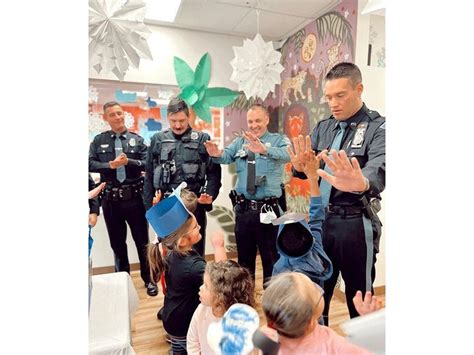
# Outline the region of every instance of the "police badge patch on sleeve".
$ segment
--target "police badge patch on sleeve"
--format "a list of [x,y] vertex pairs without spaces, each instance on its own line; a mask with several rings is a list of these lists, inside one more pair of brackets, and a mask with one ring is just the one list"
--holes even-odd
[[191,139],[194,140],[198,139],[198,133],[193,131],[190,136]]
[[358,124],[352,143],[351,148],[358,148],[362,147],[364,141],[364,137],[367,129],[368,123],[366,122],[362,122]]

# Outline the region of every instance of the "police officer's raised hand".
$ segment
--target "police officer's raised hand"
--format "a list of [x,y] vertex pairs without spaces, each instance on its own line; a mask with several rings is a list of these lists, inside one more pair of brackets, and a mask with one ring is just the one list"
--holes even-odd
[[223,150],[218,147],[217,143],[211,142],[213,141],[208,140],[203,143],[210,157],[218,157],[222,156]]
[[267,149],[265,145],[261,142],[259,138],[252,133],[248,131],[244,131],[242,135],[248,142],[248,144],[245,144],[243,147],[255,153],[264,154],[264,156],[267,152]]
[[365,192],[368,188],[367,180],[362,173],[360,166],[356,158],[354,157],[349,160],[345,151],[342,150],[338,152],[333,150],[328,155],[326,149],[321,153],[321,157],[331,170],[332,175],[321,169],[318,169],[317,174],[337,189],[341,191],[350,192]]
[[206,193],[202,193],[197,200],[198,203],[203,204],[212,204],[213,199],[212,196]]

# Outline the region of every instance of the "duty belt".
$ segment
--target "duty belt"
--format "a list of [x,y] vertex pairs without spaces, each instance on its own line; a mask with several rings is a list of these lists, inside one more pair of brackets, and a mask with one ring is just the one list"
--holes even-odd
[[143,188],[143,178],[140,181],[134,184],[123,185],[119,187],[114,187],[110,185],[106,186],[103,193],[103,199],[111,201],[124,201],[129,200],[137,196],[141,195]]
[[238,204],[245,207],[244,208],[256,211],[260,211],[263,205],[270,205],[274,206],[278,204],[278,198],[276,197],[271,197],[260,200],[250,200],[245,198],[244,196],[239,194],[238,196],[237,194],[237,204]]
[[337,214],[343,217],[353,215],[361,215],[364,211],[364,207],[360,206],[345,206],[335,205],[329,204],[326,208],[327,213],[330,214]]

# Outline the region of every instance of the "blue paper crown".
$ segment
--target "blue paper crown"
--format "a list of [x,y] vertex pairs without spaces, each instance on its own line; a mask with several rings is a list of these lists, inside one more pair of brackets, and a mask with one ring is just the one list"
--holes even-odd
[[153,228],[160,240],[164,239],[183,225],[191,214],[186,208],[180,197],[180,192],[182,188],[186,187],[186,183],[183,182],[177,187],[169,197],[161,201],[146,212],[146,218]]

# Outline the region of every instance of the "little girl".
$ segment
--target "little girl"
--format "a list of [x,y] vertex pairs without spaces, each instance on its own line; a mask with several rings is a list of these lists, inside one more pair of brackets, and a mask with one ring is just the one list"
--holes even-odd
[[[195,217],[185,209],[181,201],[175,197],[169,197],[159,203],[151,209],[155,223],[150,222],[158,236],[158,242],[148,245],[148,259],[151,277],[156,284],[164,272],[167,289],[165,294],[162,318],[164,328],[169,335],[171,340],[172,354],[186,354],[186,336],[190,322],[194,312],[199,304],[199,289],[203,281],[203,276],[207,262],[191,247],[201,239],[200,228]],[[225,260],[226,256],[224,245],[224,236],[222,231],[217,231],[211,240],[214,247],[216,261]],[[167,248],[168,253],[163,261],[159,248],[159,242]],[[176,204],[170,199],[176,198]]]
[[319,354],[344,355],[348,354],[355,355],[370,354],[370,352],[351,343],[328,327],[318,324],[318,320],[322,313],[324,308],[323,290],[306,275],[296,272],[278,274],[271,279],[270,284],[264,292],[262,299],[262,306],[267,322],[267,329],[262,330],[268,335],[280,343],[279,355],[290,354]]
[[255,302],[254,299],[254,283],[251,275],[248,270],[232,260],[208,263],[204,275],[204,281],[200,289],[199,294],[201,303],[197,308],[192,318],[187,335],[187,348],[188,354],[213,354],[215,353],[210,346],[207,339],[208,329],[211,323],[219,321],[230,306],[236,303],[241,303],[253,307]]

